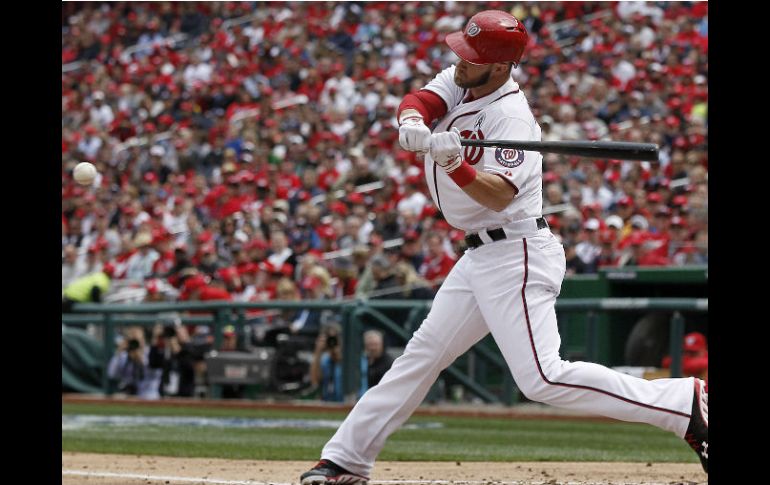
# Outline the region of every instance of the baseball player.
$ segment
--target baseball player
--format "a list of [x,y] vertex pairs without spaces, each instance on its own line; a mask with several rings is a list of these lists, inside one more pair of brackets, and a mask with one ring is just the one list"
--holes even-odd
[[462,32],[449,33],[445,41],[461,60],[441,72],[420,91],[405,96],[398,110],[401,146],[406,150],[424,153],[425,173],[431,196],[451,225],[466,232],[468,251],[459,259],[436,294],[430,313],[378,385],[366,392],[322,451],[320,463],[300,477],[302,485],[366,482],[375,460],[389,436],[411,416],[443,369],[491,331],[520,390],[531,400],[626,421],[647,423],[672,432],[688,441],[707,472],[708,452],[707,390],[704,381],[692,378],[645,380],[620,373],[594,363],[563,361],[559,355],[560,339],[554,307],[565,272],[565,252],[542,216],[542,156],[537,152],[504,149],[461,147],[460,138],[477,139],[541,140],[541,131],[518,84],[511,77],[511,67],[519,64],[529,36],[523,24],[506,12],[491,10],[473,15]]

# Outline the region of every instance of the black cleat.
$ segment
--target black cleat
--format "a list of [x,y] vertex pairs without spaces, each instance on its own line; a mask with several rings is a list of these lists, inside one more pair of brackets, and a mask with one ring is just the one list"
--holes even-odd
[[315,467],[301,475],[300,480],[301,485],[328,485],[332,484],[349,485],[355,484],[366,485],[368,481],[368,478],[350,472],[342,468],[329,460],[321,459]]
[[695,395],[691,415],[691,419],[685,435],[685,439],[693,450],[697,453],[705,472],[708,473],[708,402],[707,385],[701,380],[696,378],[695,383]]

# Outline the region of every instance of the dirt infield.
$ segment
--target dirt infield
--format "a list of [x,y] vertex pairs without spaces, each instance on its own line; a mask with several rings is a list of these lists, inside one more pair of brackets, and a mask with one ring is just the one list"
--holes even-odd
[[[508,463],[470,462],[378,462],[372,474],[370,483],[386,483],[390,485],[428,485],[433,481],[445,481],[475,485],[486,485],[492,482],[503,482],[509,485],[577,485],[602,484],[623,485],[682,484],[691,485],[707,483],[707,476],[698,464],[599,463],[595,462],[560,463],[528,462]],[[313,463],[292,461],[258,461],[199,458],[184,458],[76,453],[62,453],[62,485],[202,484],[243,485],[286,484],[297,483],[298,476]]]

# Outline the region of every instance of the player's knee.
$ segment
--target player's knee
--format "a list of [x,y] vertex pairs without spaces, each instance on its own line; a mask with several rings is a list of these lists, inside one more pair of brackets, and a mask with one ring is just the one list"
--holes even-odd
[[561,360],[542,362],[536,372],[531,372],[527,373],[527,378],[523,378],[517,381],[519,389],[526,398],[532,401],[547,403],[557,397],[562,390],[555,384],[558,380],[559,370],[561,366]]
[[549,397],[548,392],[547,383],[540,378],[539,379],[520,383],[519,388],[520,392],[530,401],[543,402],[547,401]]

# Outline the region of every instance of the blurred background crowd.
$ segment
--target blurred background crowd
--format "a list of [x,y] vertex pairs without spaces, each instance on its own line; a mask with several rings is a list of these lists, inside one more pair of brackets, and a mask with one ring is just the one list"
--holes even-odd
[[[543,207],[550,226],[567,248],[568,274],[593,273],[606,266],[679,266],[708,263],[708,170],[707,133],[708,25],[707,2],[86,2],[67,2],[62,5],[62,267],[63,308],[78,301],[277,300],[368,298],[430,299],[464,249],[464,234],[448,225],[430,199],[424,183],[422,161],[399,147],[395,110],[405,93],[418,89],[457,59],[444,43],[445,34],[462,29],[470,16],[483,9],[506,9],[526,24],[531,39],[523,61],[512,75],[525,91],[546,140],[612,140],[656,143],[662,148],[659,162],[581,159],[551,154],[544,157]],[[322,312],[299,312],[293,315],[269,314],[295,331],[318,332],[324,321]],[[72,168],[80,161],[93,162],[100,173],[91,188],[77,185],[72,178]]]

